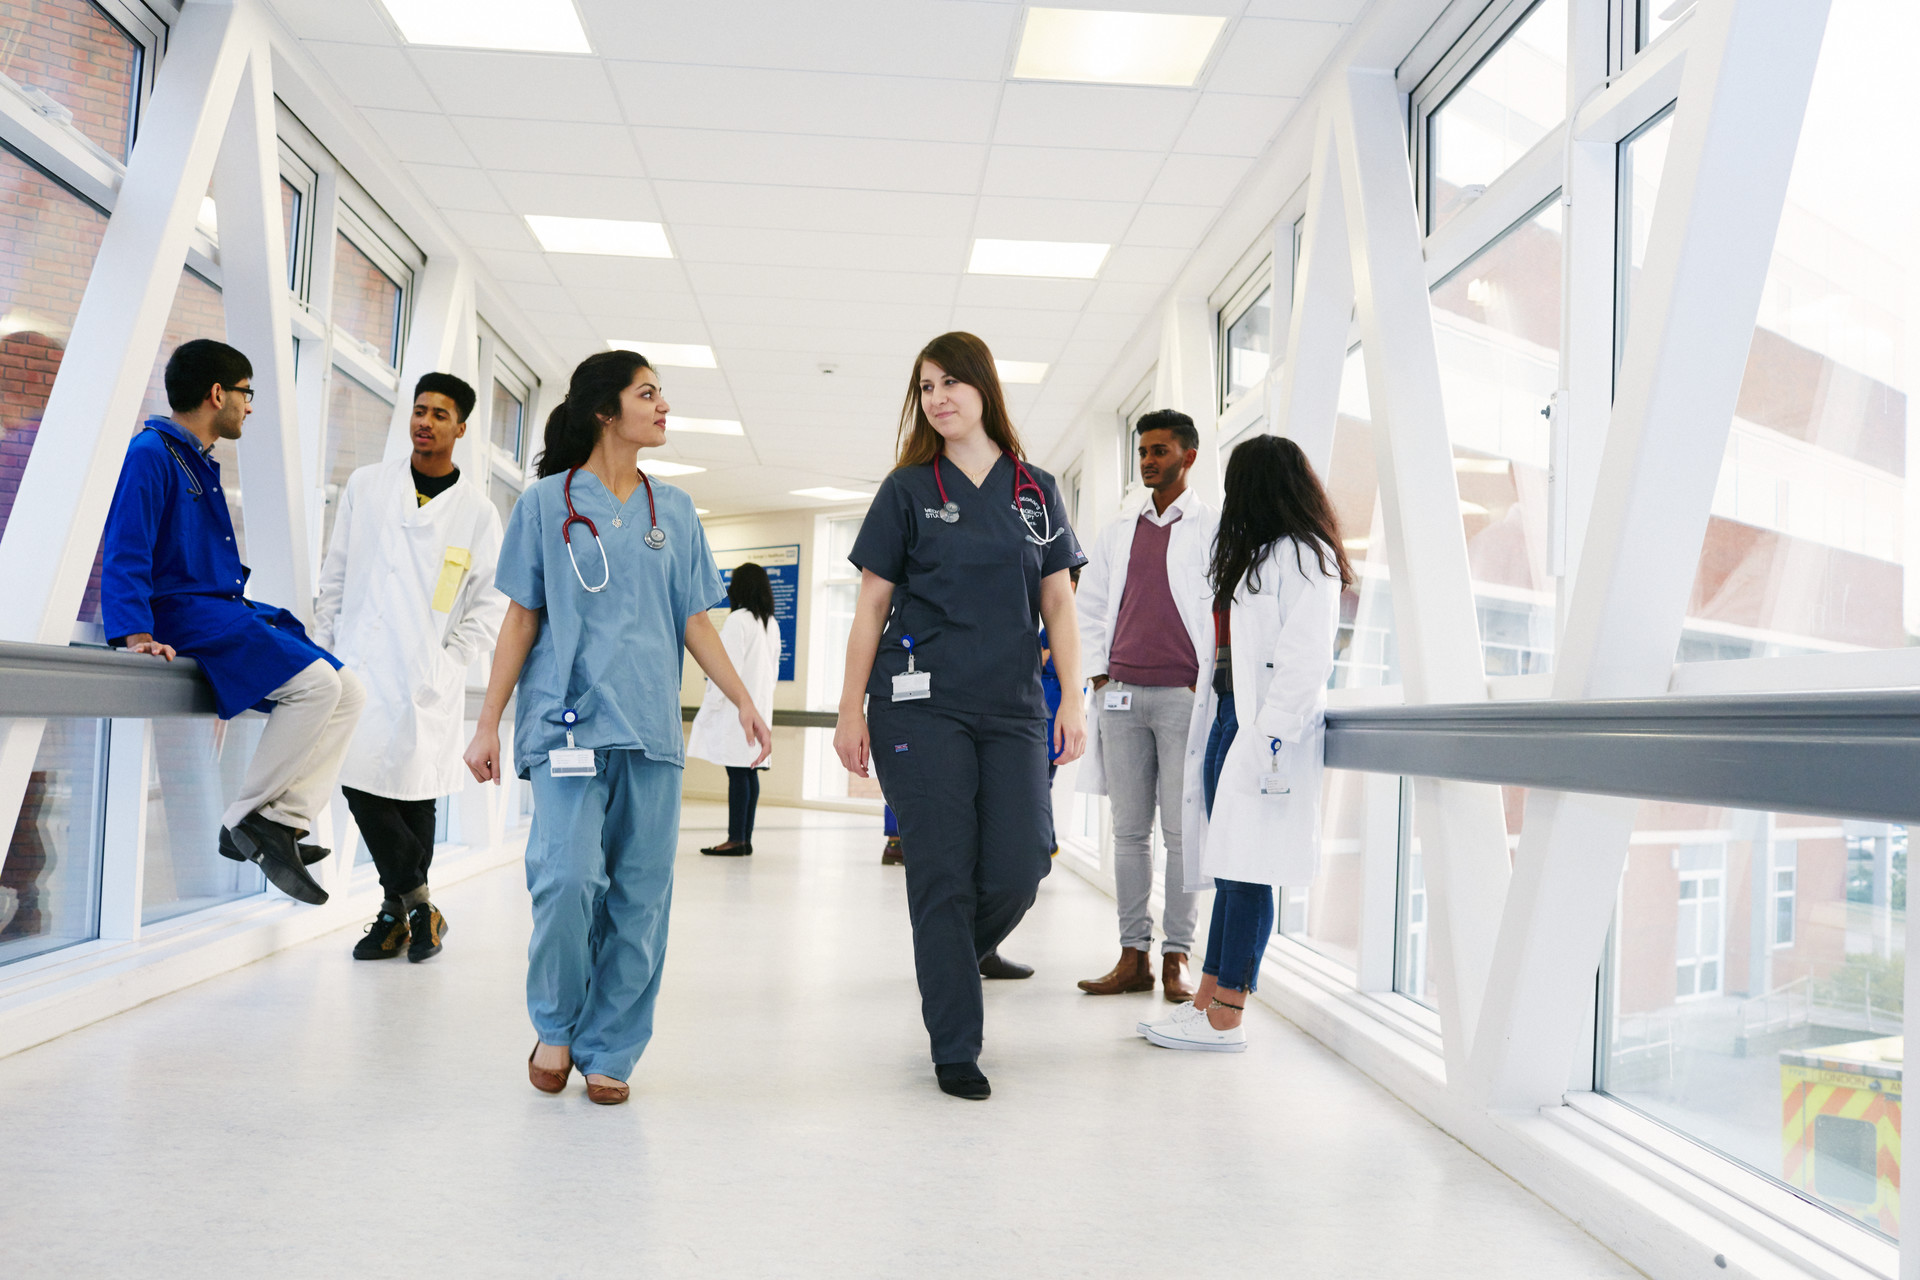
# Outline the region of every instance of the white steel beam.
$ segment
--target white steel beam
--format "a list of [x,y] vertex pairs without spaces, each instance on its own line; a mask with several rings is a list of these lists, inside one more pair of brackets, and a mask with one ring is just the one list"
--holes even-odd
[[[1198,460],[1189,481],[1208,502],[1218,505],[1222,496],[1222,461],[1219,456],[1216,369],[1214,343],[1215,315],[1204,295],[1175,295],[1165,301],[1159,360],[1156,367],[1153,408],[1173,408],[1190,416],[1200,439]],[[1127,440],[1125,451],[1132,478],[1133,441]]]
[[[1290,317],[1282,372],[1269,416],[1270,430],[1298,443],[1324,481],[1330,474],[1339,393],[1355,296],[1345,209],[1331,114],[1324,113],[1315,137],[1299,256],[1299,279]],[[1281,276],[1276,262],[1275,279]]]
[[[1554,679],[1553,697],[1568,700],[1658,695],[1667,689],[1761,297],[1828,10],[1827,0],[1700,0],[1643,272],[1634,294],[1632,320]],[[1509,906],[1501,923],[1491,984],[1469,1076],[1472,1089],[1494,1108],[1530,1109],[1558,1102],[1566,1087],[1626,856],[1635,808],[1631,800],[1531,795]]]

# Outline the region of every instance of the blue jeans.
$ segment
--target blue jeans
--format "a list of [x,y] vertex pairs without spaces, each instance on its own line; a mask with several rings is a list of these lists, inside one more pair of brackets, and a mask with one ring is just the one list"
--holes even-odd
[[[1214,976],[1221,988],[1249,992],[1257,989],[1259,963],[1274,927],[1274,900],[1271,886],[1216,877],[1214,901],[1202,973]],[[1211,816],[1219,778],[1226,756],[1237,734],[1238,724],[1233,695],[1221,695],[1203,761],[1203,782],[1207,812]]]

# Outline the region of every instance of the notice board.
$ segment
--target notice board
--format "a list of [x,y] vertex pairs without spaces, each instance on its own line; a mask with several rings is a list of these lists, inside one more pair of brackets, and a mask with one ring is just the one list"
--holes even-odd
[[774,617],[779,629],[781,648],[777,680],[788,683],[795,679],[798,602],[800,590],[800,544],[728,550],[714,549],[713,554],[725,581],[730,587],[733,568],[747,562],[757,563],[766,570],[771,584],[774,606]]

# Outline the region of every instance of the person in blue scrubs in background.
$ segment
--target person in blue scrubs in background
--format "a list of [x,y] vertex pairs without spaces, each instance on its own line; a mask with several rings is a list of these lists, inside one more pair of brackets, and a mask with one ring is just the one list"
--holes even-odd
[[[878,489],[848,559],[863,572],[849,643],[834,746],[845,768],[864,777],[872,767],[899,819],[922,1009],[941,1090],[976,1101],[991,1095],[978,1063],[984,1037],[980,964],[1019,923],[1049,870],[1052,828],[1039,624],[1044,618],[1063,688],[1080,689],[1079,638],[1068,569],[1085,562],[1053,477],[1026,464],[987,345],[969,333],[948,333],[928,344],[916,358],[902,414],[896,467]],[[1079,758],[1085,746],[1084,707],[1076,696],[1060,706],[1054,740],[1060,764]]]
[[534,916],[527,977],[527,1005],[538,1039],[527,1068],[535,1088],[558,1094],[577,1065],[596,1104],[626,1102],[629,1076],[650,1038],[666,943],[684,762],[680,691],[684,647],[736,708],[744,734],[766,760],[772,740],[706,611],[725,604],[727,592],[687,493],[651,480],[638,468],[638,450],[665,443],[668,408],[657,375],[638,352],[608,351],[589,357],[574,370],[566,398],[547,420],[537,480],[516,503],[505,531],[495,584],[511,601],[496,646],[488,693],[465,762],[479,782],[503,779],[499,721],[517,685],[513,772],[533,786],[535,810],[525,858]]
[[203,339],[183,343],[170,357],[163,376],[172,417],[149,417],[128,448],[105,527],[101,595],[103,622],[111,645],[172,660],[178,654],[196,659],[214,691],[218,716],[224,721],[252,708],[269,714],[237,799],[223,814],[218,849],[228,858],[255,862],[274,885],[304,903],[323,904],[329,896],[305,868],[329,851],[301,842],[331,794],[365,699],[362,686],[337,659],[311,641],[293,613],[247,600],[242,591],[251,571],[241,562],[213,448],[219,440],[238,440],[251,409],[251,363],[243,353],[225,343]]

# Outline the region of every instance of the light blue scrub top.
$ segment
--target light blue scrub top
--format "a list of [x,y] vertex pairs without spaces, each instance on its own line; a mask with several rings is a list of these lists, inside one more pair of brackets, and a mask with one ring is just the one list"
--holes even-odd
[[[651,482],[659,525],[668,539],[657,552],[643,543],[649,528],[647,486],[639,485],[623,506],[589,471],[576,472],[572,488],[574,509],[597,526],[605,560],[584,523],[572,525],[572,549],[580,571],[577,578],[563,539],[565,472],[541,479],[528,488],[512,509],[500,554],[495,584],[511,599],[541,616],[541,628],[518,683],[514,746],[516,774],[525,779],[550,750],[566,745],[561,713],[570,706],[580,717],[573,729],[576,746],[640,751],[649,759],[683,766],[684,748],[680,694],[686,621],[710,608],[726,606],[727,592],[687,492],[657,480]],[[579,579],[596,586],[607,576],[606,590],[589,594]]]

